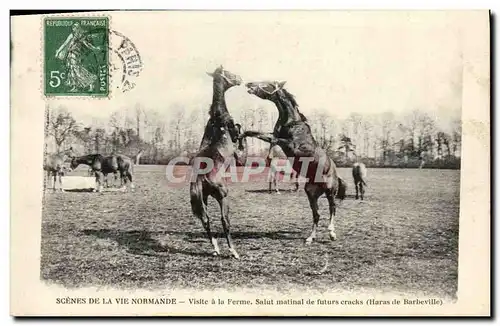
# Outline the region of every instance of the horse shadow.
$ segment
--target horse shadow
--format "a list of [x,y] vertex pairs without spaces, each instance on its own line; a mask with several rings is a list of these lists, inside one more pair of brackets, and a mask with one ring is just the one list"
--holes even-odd
[[[280,231],[264,232],[232,231],[231,235],[233,239],[240,239],[244,240],[249,239],[260,239],[264,238],[272,240],[303,240],[303,233],[298,231]],[[174,234],[184,236],[184,240],[187,241],[196,243],[197,242],[204,242],[208,241],[207,236],[205,232],[187,232],[181,231],[177,232],[168,232],[168,234]],[[225,237],[224,232],[213,232],[214,236],[219,239],[224,239]]]
[[[274,188],[270,193],[268,189],[262,189],[248,190],[248,189],[244,191],[250,193],[261,193],[272,194],[276,194],[276,190]],[[294,193],[301,192],[299,191],[301,190],[297,191],[293,189],[280,189],[279,192],[282,193]]]
[[[86,229],[82,231],[82,233],[89,236],[94,236],[98,238],[111,240],[116,242],[121,246],[126,247],[128,252],[135,255],[152,256],[161,256],[167,254],[181,254],[193,256],[210,256],[210,253],[204,253],[178,249],[161,243],[151,237],[153,232],[143,230],[126,231],[114,229]],[[155,233],[163,233],[161,232],[154,232]]]
[[68,192],[78,192],[76,193],[83,192],[93,192],[96,190],[93,188],[84,188],[80,189],[66,189],[63,191]]

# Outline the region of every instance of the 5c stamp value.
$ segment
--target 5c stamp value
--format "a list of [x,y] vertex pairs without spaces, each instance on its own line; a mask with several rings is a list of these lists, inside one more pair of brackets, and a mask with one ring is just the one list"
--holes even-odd
[[44,51],[44,76],[43,80],[45,96],[109,96],[109,21],[107,17],[81,17],[61,18],[45,18],[43,23]]

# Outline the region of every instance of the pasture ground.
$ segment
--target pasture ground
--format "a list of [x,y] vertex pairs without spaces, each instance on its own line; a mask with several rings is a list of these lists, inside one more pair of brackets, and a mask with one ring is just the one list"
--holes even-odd
[[[457,289],[460,171],[443,170],[369,169],[365,202],[355,201],[353,184],[349,169],[339,169],[339,174],[349,182],[348,197],[337,210],[336,231],[338,239],[334,243],[328,239],[328,205],[325,197],[320,198],[320,226],[317,240],[310,246],[303,245],[312,225],[311,211],[303,189],[298,193],[286,191],[293,188],[293,184],[281,184],[282,194],[268,194],[266,181],[230,185],[230,212],[232,235],[241,260],[231,259],[222,232],[218,207],[214,199],[209,200],[209,210],[222,252],[222,257],[212,257],[210,244],[199,221],[192,215],[189,203],[189,185],[174,188],[167,185],[164,166],[135,166],[135,193],[107,192],[101,194],[85,192],[45,193],[43,206],[41,250],[41,278],[49,282],[71,287],[94,286],[111,286],[119,288],[178,288],[193,287],[200,289],[247,287],[264,287],[268,290],[289,290],[296,287],[320,290],[368,288],[400,291],[411,293],[416,291],[439,297],[454,297]],[[314,274],[325,265],[326,253],[329,261],[327,270],[321,275]],[[85,169],[71,173],[85,175]]]

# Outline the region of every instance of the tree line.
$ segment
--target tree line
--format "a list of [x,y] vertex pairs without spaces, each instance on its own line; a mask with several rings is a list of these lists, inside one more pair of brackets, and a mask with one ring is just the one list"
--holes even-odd
[[[306,115],[313,134],[317,142],[334,160],[338,166],[349,166],[355,161],[364,162],[369,167],[418,167],[422,165],[428,168],[460,168],[461,138],[461,123],[459,119],[451,120],[446,124],[441,124],[427,112],[416,109],[398,116],[392,112],[385,112],[367,115],[352,113],[346,118],[340,119],[325,111],[316,110]],[[47,107],[46,140],[49,151],[55,152],[71,146],[81,155],[95,153],[106,155],[113,153],[121,153],[132,157],[142,151],[140,164],[167,164],[173,157],[194,155],[198,149],[208,117],[208,108],[202,107],[187,112],[181,105],[174,105],[164,112],[157,110],[147,109],[138,104],[126,110],[118,110],[110,114],[108,118],[96,120],[87,125],[76,120],[65,106]],[[233,114],[236,121],[242,124],[244,130],[271,131],[277,118],[276,110],[267,110],[261,107],[255,107]],[[269,146],[258,139],[248,138],[249,154],[266,156]]]

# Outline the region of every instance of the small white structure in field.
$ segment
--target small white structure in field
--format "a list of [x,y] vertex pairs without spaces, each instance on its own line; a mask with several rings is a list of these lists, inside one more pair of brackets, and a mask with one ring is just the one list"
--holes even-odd
[[64,190],[92,189],[96,189],[96,179],[95,177],[73,176],[63,176],[62,179],[62,186]]

